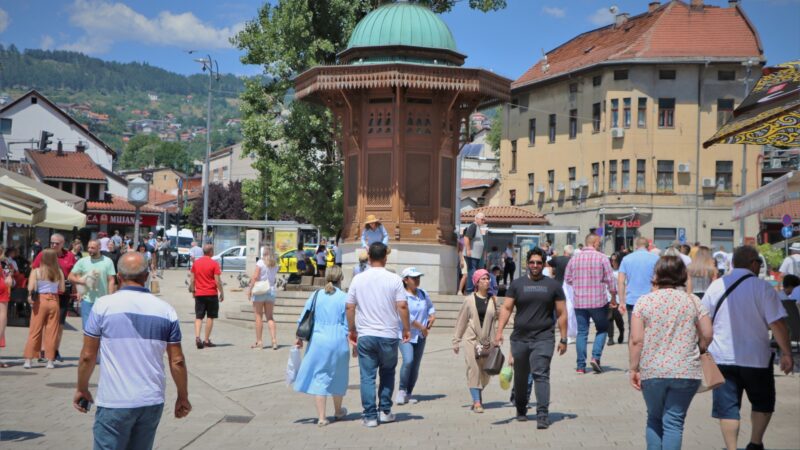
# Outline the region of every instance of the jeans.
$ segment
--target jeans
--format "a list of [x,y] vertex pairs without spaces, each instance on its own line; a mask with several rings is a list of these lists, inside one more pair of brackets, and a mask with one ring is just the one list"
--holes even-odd
[[592,352],[592,358],[600,361],[606,341],[608,325],[608,305],[597,308],[580,309],[576,308],[575,311],[578,329],[576,342],[577,364],[577,369],[585,369],[586,365],[586,357],[590,318],[594,322],[596,330],[596,337],[594,341]]
[[400,373],[399,390],[406,392],[407,398],[411,395],[417,381],[419,372],[420,365],[424,350],[426,341],[425,337],[419,336],[416,343],[400,343],[399,348],[402,358],[402,363]]
[[378,415],[376,404],[376,389],[375,382],[376,372],[380,375],[379,390],[380,410],[387,414],[391,412],[393,392],[398,355],[398,345],[400,340],[396,338],[387,338],[372,336],[359,336],[357,346],[360,374],[360,389],[363,411],[363,417],[368,420],[376,420]]
[[85,329],[94,303],[93,302],[89,302],[85,300],[81,300],[80,307],[81,318],[82,324],[82,329]]
[[473,403],[482,403],[482,390],[478,388],[469,388],[471,396]]
[[94,450],[113,450],[120,449],[143,450],[152,449],[156,432],[163,410],[163,404],[134,408],[110,408],[98,407],[96,412],[93,430],[94,436]]
[[510,340],[511,353],[514,359],[514,392],[520,395],[515,395],[515,404],[518,415],[526,415],[529,396],[522,393],[528,393],[528,374],[532,375],[534,383],[534,389],[537,405],[537,414],[548,414],[549,410],[550,390],[550,365],[554,351],[555,341],[553,335],[528,341]]
[[689,406],[700,384],[700,380],[686,379],[676,379],[656,378],[641,381],[642,392],[647,408],[647,414],[646,441],[648,450],[677,450],[681,449],[684,422]]
[[465,291],[468,295],[474,291],[474,286],[472,280],[473,275],[477,269],[482,268],[482,260],[479,258],[466,257],[465,255],[464,259],[467,267],[467,277]]

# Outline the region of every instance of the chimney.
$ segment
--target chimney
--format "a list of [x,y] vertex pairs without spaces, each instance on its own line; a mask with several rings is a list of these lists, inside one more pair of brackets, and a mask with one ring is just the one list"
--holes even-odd
[[626,23],[631,15],[628,13],[621,13],[616,15],[615,23],[615,27],[619,27]]
[[690,5],[692,9],[702,9],[703,7],[703,0],[691,0],[691,1]]
[[653,1],[648,4],[648,12],[652,12],[659,8],[660,6],[660,1]]
[[57,156],[63,156],[64,154],[63,149],[63,145],[62,141],[59,140],[57,146]]
[[80,153],[84,153],[86,150],[86,145],[81,141],[80,140],[76,146],[76,152]]
[[734,8],[738,6],[739,4],[739,0],[730,0],[728,1],[728,5],[730,8]]

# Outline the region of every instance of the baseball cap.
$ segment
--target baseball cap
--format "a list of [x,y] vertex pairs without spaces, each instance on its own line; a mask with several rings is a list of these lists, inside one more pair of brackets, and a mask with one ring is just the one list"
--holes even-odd
[[413,278],[418,277],[423,275],[424,274],[420,272],[414,267],[409,267],[405,269],[404,269],[401,274],[401,278],[411,277]]

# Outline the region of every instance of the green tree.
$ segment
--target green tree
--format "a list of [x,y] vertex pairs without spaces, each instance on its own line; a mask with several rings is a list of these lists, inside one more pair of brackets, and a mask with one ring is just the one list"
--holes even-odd
[[[352,30],[361,18],[384,2],[380,0],[280,0],[274,6],[267,2],[260,8],[258,14],[231,42],[246,54],[241,58],[243,63],[264,66],[264,80],[245,80],[245,92],[241,96],[242,126],[244,154],[255,154],[254,166],[261,174],[260,179],[244,183],[245,206],[252,217],[264,217],[265,199],[269,201],[269,217],[305,220],[320,226],[325,233],[336,233],[342,222],[342,170],[340,150],[335,145],[334,122],[330,113],[323,107],[303,102],[288,102],[293,86],[292,77],[316,65],[331,65],[336,63],[336,54],[345,48]],[[506,0],[469,0],[470,7],[484,11],[497,10],[506,6]],[[423,0],[419,2],[438,13],[450,11],[458,0]],[[283,142],[277,149],[271,142]]]
[[503,108],[499,106],[495,109],[491,124],[491,128],[486,137],[486,141],[490,146],[496,157],[500,158],[500,144],[503,133]]
[[167,167],[182,171],[188,171],[192,165],[185,145],[175,142],[162,142],[157,136],[141,134],[131,138],[122,155],[119,164],[121,169],[137,169],[149,167]]

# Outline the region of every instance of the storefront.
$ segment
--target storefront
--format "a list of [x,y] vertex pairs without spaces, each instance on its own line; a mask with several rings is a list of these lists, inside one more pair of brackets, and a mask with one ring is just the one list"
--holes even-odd
[[[85,242],[96,237],[100,231],[106,232],[110,237],[117,230],[121,236],[127,235],[133,240],[135,225],[135,208],[125,200],[116,196],[112,196],[112,202],[87,202],[87,226],[79,231],[80,239]],[[163,214],[159,209],[149,206],[143,206],[140,211],[139,225],[140,229],[140,236],[145,237],[149,231],[155,232],[160,218]]]

